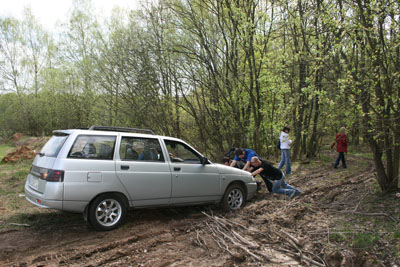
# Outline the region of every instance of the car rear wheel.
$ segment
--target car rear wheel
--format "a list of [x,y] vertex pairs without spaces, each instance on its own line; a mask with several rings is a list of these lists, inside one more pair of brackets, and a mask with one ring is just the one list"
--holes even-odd
[[105,194],[97,197],[92,203],[90,207],[89,214],[89,221],[96,230],[107,231],[112,230],[117,228],[124,223],[126,217],[127,209],[126,205],[122,199],[118,195],[112,194]]
[[224,195],[223,202],[223,208],[227,211],[232,211],[237,210],[243,207],[245,203],[245,192],[242,186],[238,184],[234,184],[229,186]]

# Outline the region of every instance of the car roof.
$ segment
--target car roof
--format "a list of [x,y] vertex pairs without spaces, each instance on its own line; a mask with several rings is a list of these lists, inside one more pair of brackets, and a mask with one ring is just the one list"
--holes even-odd
[[183,140],[174,137],[158,135],[131,132],[115,131],[103,131],[99,130],[79,129],[67,129],[65,130],[55,130],[54,129],[53,134],[65,134],[69,135],[73,133],[77,132],[77,134],[92,134],[97,135],[95,134],[104,135],[113,135],[117,134],[129,136],[133,136],[151,138],[160,138],[174,140],[178,141],[182,141]]

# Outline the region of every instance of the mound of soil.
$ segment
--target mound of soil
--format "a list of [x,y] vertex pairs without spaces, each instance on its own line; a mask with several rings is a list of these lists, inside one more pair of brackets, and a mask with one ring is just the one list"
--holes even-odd
[[21,133],[15,133],[12,138],[12,142],[13,140],[15,142],[20,140],[23,136],[23,134]]
[[37,154],[36,151],[35,151],[30,148],[26,146],[21,146],[16,149],[16,151],[8,153],[2,160],[2,163],[17,162],[23,159],[33,159],[36,155]]
[[49,138],[47,137],[29,137],[28,139],[24,140],[22,139],[23,135],[20,133],[16,133],[15,135],[14,133],[12,140],[18,148],[16,150],[9,153],[3,158],[1,162],[4,163],[13,162],[17,162],[21,160],[32,159],[36,156],[38,150],[39,151],[45,145]]
[[24,141],[20,141],[15,143],[19,146],[26,146],[35,150],[40,151],[40,150],[46,143],[49,139],[49,137],[30,137]]

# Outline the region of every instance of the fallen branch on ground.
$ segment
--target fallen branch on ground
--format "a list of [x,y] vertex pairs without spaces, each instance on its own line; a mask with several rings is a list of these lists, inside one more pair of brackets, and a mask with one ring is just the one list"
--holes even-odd
[[399,222],[399,220],[395,218],[388,214],[384,213],[365,213],[361,212],[347,211],[338,211],[341,213],[350,213],[358,215],[367,216],[385,217],[386,217],[390,219],[395,222]]
[[[209,222],[204,222],[208,228],[213,239],[219,247],[234,257],[241,253],[237,252],[241,250],[258,262],[264,262],[267,260],[274,263],[274,259],[268,259],[266,255],[262,252],[263,248],[267,245],[264,243],[260,244],[253,240],[249,239],[249,237],[257,235],[258,236],[262,235],[268,239],[278,241],[272,237],[272,233],[278,236],[279,242],[269,243],[269,247],[276,251],[284,252],[287,256],[298,258],[307,265],[326,266],[323,260],[317,256],[309,252],[302,251],[302,246],[298,239],[287,233],[276,229],[268,228],[268,233],[253,230],[248,228],[242,224],[222,217],[213,216],[203,212],[204,215],[208,217]],[[321,263],[303,254],[308,254],[314,258],[318,258]],[[199,232],[196,231],[198,242],[203,245],[199,237]]]

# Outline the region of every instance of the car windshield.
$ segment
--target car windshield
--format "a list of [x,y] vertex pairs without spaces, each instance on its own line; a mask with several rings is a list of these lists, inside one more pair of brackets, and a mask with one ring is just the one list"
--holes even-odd
[[50,157],[57,157],[58,154],[61,148],[65,141],[68,137],[68,135],[55,135],[50,138],[50,139],[42,149],[40,153],[45,156]]

